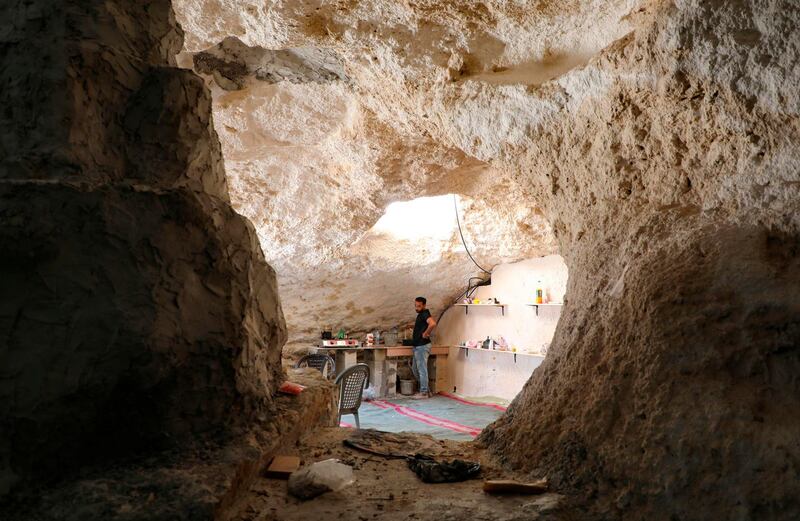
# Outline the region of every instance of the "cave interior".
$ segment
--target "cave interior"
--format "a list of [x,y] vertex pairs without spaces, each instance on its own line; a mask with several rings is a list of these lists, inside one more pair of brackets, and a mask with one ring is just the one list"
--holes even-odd
[[[0,516],[9,520],[305,520],[317,515],[340,519],[534,519],[795,520],[800,518],[800,24],[800,10],[793,0],[593,0],[556,3],[545,0],[259,0],[8,0],[0,6]],[[404,461],[353,450],[342,443],[373,432],[386,431],[395,451],[481,462],[479,479],[436,485],[420,482]],[[264,473],[276,455],[299,456],[303,469],[333,457],[349,468],[356,482],[305,501]],[[423,295],[435,321],[428,375],[433,398],[410,400],[404,394],[422,390],[411,369],[415,298]],[[330,378],[361,361],[371,370],[359,429],[338,414],[340,385]],[[546,483],[538,495],[484,493],[481,483],[496,479]],[[295,366],[304,354],[330,353],[337,366],[331,375]],[[323,343],[341,331],[360,348],[337,349]]]

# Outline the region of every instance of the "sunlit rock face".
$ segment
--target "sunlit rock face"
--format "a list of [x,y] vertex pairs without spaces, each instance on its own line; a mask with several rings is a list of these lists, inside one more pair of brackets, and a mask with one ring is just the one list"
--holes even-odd
[[4,2],[0,10],[3,28],[0,76],[0,200],[0,467],[0,497],[23,486],[56,480],[87,465],[162,448],[185,448],[223,438],[271,416],[274,392],[281,379],[280,350],[286,336],[273,270],[265,263],[253,226],[231,208],[218,138],[211,123],[211,98],[201,78],[173,66],[183,38],[167,0],[136,1]]
[[[623,516],[691,519],[754,518],[791,519],[797,517],[800,450],[796,442],[800,362],[797,300],[800,198],[798,10],[793,2],[430,2],[232,2],[186,0],[176,3],[179,18],[188,32],[185,50],[199,53],[234,35],[246,45],[275,50],[313,47],[337,54],[345,76],[328,84],[269,83],[271,89],[307,89],[291,107],[338,99],[317,112],[340,122],[313,160],[285,166],[308,182],[324,184],[327,192],[299,190],[280,211],[321,214],[322,203],[303,203],[310,198],[330,198],[353,207],[348,212],[329,209],[322,230],[333,250],[360,240],[391,201],[455,192],[482,208],[500,208],[507,222],[516,214],[524,234],[540,229],[538,215],[545,215],[570,270],[567,304],[548,357],[509,410],[481,439],[511,465],[548,474],[557,487],[585,494],[603,519]],[[263,200],[279,198],[287,182],[270,172],[275,186],[236,166],[232,186],[244,183]],[[256,198],[248,200],[268,257],[268,237],[290,237],[256,218]],[[244,90],[215,97],[215,108],[226,95],[248,97]],[[521,241],[520,254],[531,254],[530,239]],[[278,117],[258,128],[282,128]],[[224,151],[234,142],[221,131]],[[226,110],[215,109],[219,129]],[[298,255],[316,251],[304,244]]]
[[[233,205],[255,223],[267,260],[277,271],[291,344],[304,346],[317,339],[321,328],[343,328],[352,333],[388,328],[413,319],[413,298],[427,295],[435,312],[442,310],[465,288],[469,277],[480,273],[459,244],[452,201],[443,202],[445,213],[429,207],[417,210],[420,219],[410,234],[398,220],[400,235],[382,234],[379,240],[371,229],[390,203],[452,193],[468,195],[463,206],[465,234],[476,239],[468,246],[488,269],[496,263],[552,253],[556,245],[547,223],[537,211],[510,198],[506,179],[484,162],[422,136],[404,135],[370,109],[349,77],[341,57],[333,51],[312,46],[272,51],[231,38],[192,56],[193,68],[207,79],[214,95],[215,123],[222,141]],[[446,239],[432,239],[427,229],[444,226],[449,230]]]

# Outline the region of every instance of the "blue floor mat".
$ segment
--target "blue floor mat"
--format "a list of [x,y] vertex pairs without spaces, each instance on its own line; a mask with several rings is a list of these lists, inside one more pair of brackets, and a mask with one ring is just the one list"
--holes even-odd
[[[399,399],[368,401],[363,402],[359,412],[361,428],[372,428],[389,432],[413,432],[429,434],[438,439],[471,440],[487,425],[501,415],[502,411],[492,407],[480,405],[471,405],[443,396],[435,396],[426,400]],[[343,416],[342,421],[344,426],[355,426],[353,416]]]

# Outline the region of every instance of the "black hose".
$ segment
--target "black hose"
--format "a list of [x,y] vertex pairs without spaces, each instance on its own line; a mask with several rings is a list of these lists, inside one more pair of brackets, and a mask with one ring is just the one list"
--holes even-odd
[[[468,286],[466,290],[459,295],[455,300],[456,304],[463,296],[469,296],[479,287],[489,285],[491,284],[491,279],[486,280],[482,278],[478,277],[471,277],[468,281],[477,280],[481,281],[477,284],[473,285],[468,282]],[[454,303],[451,303],[441,312],[437,319],[437,323],[439,322],[445,313],[447,311],[452,307]]]
[[475,260],[471,254],[468,248],[463,234],[462,229],[460,222],[459,213],[457,202],[457,196],[453,193],[455,211],[459,232],[462,242],[469,257],[476,266],[485,273],[491,274],[491,272],[480,266]]

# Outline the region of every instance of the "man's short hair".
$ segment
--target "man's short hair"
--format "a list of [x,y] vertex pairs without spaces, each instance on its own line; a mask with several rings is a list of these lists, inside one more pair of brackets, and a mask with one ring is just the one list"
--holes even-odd
[[415,301],[420,302],[424,305],[426,305],[427,301],[425,297],[420,297],[422,296],[415,298]]

